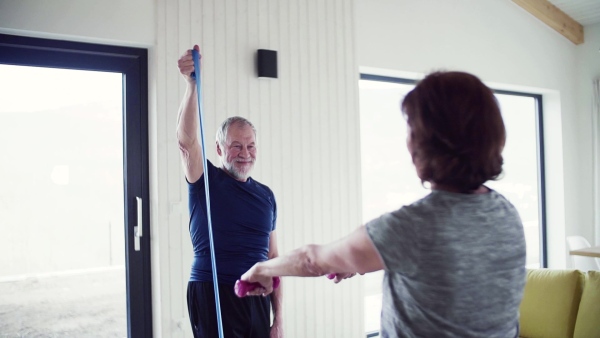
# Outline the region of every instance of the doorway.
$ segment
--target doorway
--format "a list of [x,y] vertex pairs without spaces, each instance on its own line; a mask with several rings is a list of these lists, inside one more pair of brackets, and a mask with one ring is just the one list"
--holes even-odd
[[0,147],[3,158],[0,175],[0,271],[0,332],[16,336],[83,336],[91,334],[108,337],[152,337],[151,311],[147,133],[147,53],[140,49],[0,35],[0,90],[3,104],[0,110]]

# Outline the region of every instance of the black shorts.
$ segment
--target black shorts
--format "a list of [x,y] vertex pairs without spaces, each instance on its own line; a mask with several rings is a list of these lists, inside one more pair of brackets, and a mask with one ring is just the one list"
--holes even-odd
[[[264,297],[258,296],[244,297],[240,298],[235,295],[233,285],[219,284],[219,298],[223,331],[224,338],[268,338],[270,334],[270,296]],[[219,338],[216,311],[214,287],[212,282],[188,282],[187,299],[189,315],[193,333],[195,338]]]

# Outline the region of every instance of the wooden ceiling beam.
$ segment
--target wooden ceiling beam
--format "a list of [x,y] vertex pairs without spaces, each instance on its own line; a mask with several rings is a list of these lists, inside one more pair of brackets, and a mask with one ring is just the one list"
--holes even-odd
[[583,26],[551,3],[546,0],[511,0],[520,6],[546,24],[558,32],[577,45],[584,42],[584,35]]

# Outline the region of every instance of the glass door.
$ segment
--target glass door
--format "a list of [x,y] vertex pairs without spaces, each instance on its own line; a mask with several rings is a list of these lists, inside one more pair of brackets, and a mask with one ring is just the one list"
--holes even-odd
[[85,336],[89,331],[104,337],[123,337],[127,336],[124,254],[122,104],[122,74],[22,66],[0,65],[0,91],[5,96],[0,107],[0,149],[5,165],[0,167],[1,200],[0,211],[0,277],[3,281],[0,285],[1,331],[10,336],[20,336],[53,334],[59,336]]
[[[0,332],[10,337],[32,336],[67,337],[99,336],[106,337],[150,337],[152,331],[151,318],[147,165],[147,126],[145,69],[140,73],[141,64],[124,66],[123,59],[114,56],[97,55],[100,50],[112,47],[5,36],[0,35],[0,149],[3,164],[0,168],[0,301]],[[56,50],[47,51],[47,44],[52,44]]]

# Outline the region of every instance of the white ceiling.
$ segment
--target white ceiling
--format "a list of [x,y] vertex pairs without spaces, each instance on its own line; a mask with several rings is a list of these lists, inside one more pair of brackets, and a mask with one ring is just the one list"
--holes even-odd
[[583,26],[600,23],[600,0],[547,0]]

